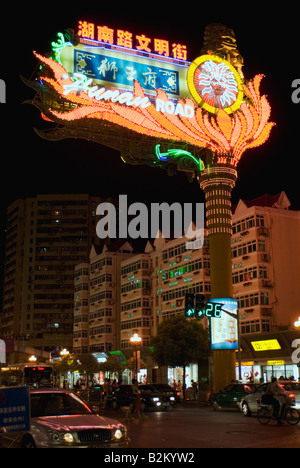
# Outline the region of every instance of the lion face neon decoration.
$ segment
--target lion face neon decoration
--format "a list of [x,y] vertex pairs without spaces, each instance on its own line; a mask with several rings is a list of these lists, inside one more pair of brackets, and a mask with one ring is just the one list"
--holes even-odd
[[203,100],[214,107],[223,108],[233,105],[237,98],[238,90],[237,84],[233,73],[225,63],[217,63],[210,60],[201,65],[198,70],[198,77],[199,81],[198,85],[199,93]]
[[242,101],[243,93],[241,80],[235,68],[227,61],[217,56],[208,55],[204,55],[195,60],[192,64],[188,72],[188,85],[191,93],[195,101],[202,107],[212,113],[217,113],[218,110],[223,109],[228,113],[232,113],[240,107]]

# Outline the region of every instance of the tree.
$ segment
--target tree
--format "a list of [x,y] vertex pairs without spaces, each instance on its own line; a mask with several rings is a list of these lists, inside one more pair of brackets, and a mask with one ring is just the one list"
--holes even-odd
[[179,367],[183,368],[183,388],[185,392],[185,368],[191,363],[198,363],[204,357],[208,355],[209,351],[209,344],[208,333],[198,321],[194,320],[188,320],[183,316],[176,316],[164,320],[158,325],[157,334],[152,340],[153,352],[153,358],[159,366]]

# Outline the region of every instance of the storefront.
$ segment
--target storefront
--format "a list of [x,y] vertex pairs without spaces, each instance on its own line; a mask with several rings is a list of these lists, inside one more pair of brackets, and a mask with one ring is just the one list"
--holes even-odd
[[[172,386],[174,385],[175,380],[177,387],[179,382],[183,385],[184,378],[183,373],[183,368],[179,367],[175,368],[168,368],[168,384]],[[197,382],[198,380],[198,365],[196,364],[190,364],[192,365],[186,367],[185,370],[185,378],[186,388],[190,388],[192,385],[192,381]]]
[[[268,382],[275,376],[277,379],[294,380],[298,381],[300,374],[297,362],[293,362],[293,354],[295,350],[295,340],[300,340],[300,332],[295,330],[288,330],[286,331],[256,335],[242,335],[241,340],[241,372],[242,380],[246,380],[253,379],[254,383]],[[239,364],[237,355],[236,375],[237,381],[239,378]]]

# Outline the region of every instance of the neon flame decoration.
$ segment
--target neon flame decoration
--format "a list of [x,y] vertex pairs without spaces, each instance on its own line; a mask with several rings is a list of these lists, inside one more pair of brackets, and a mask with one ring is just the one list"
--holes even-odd
[[[221,108],[213,115],[208,113],[201,107],[195,108],[195,115],[191,118],[181,115],[162,113],[158,111],[152,102],[146,107],[125,104],[111,100],[106,101],[93,98],[83,91],[71,91],[66,95],[64,86],[74,83],[63,66],[53,60],[35,53],[36,57],[43,63],[49,66],[55,78],[41,77],[42,82],[51,88],[68,102],[72,110],[66,112],[49,109],[47,118],[53,116],[55,121],[70,122],[86,118],[91,119],[98,119],[108,124],[112,123],[141,134],[174,142],[184,142],[199,148],[210,148],[216,156],[218,163],[236,166],[245,150],[262,145],[268,138],[274,123],[269,121],[270,113],[270,106],[265,95],[261,96],[259,89],[263,75],[257,75],[247,85],[243,85],[243,90],[248,102],[243,101],[238,110],[230,115]],[[132,101],[139,102],[143,99],[147,99],[140,84],[135,81]],[[194,100],[187,98],[177,102],[183,106],[194,106]],[[167,102],[168,98],[165,92],[159,89],[156,98]]]

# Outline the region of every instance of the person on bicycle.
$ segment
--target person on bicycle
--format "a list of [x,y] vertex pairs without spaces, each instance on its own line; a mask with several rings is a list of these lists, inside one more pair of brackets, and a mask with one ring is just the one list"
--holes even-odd
[[273,406],[274,414],[275,419],[277,419],[277,424],[280,425],[282,424],[280,410],[281,405],[279,399],[278,401],[278,397],[282,396],[286,396],[284,389],[278,384],[277,378],[272,378],[272,382],[268,384],[266,391],[266,395],[268,396],[269,404]]

